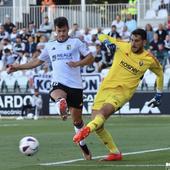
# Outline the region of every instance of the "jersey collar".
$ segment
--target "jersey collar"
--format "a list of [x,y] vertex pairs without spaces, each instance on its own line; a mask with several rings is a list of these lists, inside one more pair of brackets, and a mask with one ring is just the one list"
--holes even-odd
[[56,39],[57,42],[62,43],[67,41],[70,37],[69,38],[69,35],[67,39],[63,41],[58,41],[60,40]]

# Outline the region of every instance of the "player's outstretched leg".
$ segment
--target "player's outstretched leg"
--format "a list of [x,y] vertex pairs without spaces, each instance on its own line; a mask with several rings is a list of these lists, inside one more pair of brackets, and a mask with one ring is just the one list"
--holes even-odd
[[80,141],[84,139],[92,132],[99,128],[104,124],[105,120],[105,119],[102,115],[98,115],[93,119],[95,120],[93,120],[86,125],[88,126],[86,126],[79,131],[73,138],[73,140],[75,143],[79,143]]
[[65,98],[59,98],[56,100],[57,110],[60,115],[62,119],[62,120],[66,120],[68,115],[68,110],[67,103]]

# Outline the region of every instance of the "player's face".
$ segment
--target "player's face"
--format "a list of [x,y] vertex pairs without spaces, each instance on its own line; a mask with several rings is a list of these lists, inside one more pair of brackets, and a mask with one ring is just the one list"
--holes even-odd
[[145,43],[145,39],[144,41],[140,35],[132,35],[131,38],[131,49],[133,53],[142,53],[143,52],[143,48]]
[[56,27],[57,39],[57,40],[61,41],[65,41],[68,37],[68,33],[69,29],[67,26],[60,27],[60,29],[57,25]]

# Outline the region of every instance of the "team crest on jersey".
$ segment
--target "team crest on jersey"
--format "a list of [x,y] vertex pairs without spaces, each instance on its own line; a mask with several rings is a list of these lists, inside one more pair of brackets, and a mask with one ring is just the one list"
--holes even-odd
[[69,50],[71,49],[71,45],[67,45],[66,49]]
[[139,66],[143,66],[144,62],[143,64],[143,61],[140,61],[139,64]]

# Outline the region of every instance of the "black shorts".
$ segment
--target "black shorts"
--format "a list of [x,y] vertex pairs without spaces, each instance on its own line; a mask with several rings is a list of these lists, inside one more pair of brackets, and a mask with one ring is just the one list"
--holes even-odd
[[68,87],[60,83],[53,83],[51,89],[49,93],[50,94],[50,98],[53,100],[51,101],[55,101],[51,96],[51,92],[57,89],[60,89],[66,92],[67,95],[67,99],[66,99],[68,107],[73,107],[78,109],[82,109],[83,105],[83,89],[79,89],[73,88]]

